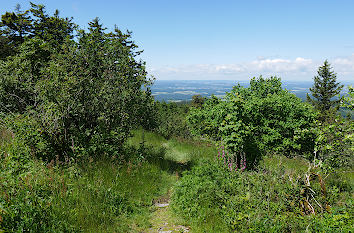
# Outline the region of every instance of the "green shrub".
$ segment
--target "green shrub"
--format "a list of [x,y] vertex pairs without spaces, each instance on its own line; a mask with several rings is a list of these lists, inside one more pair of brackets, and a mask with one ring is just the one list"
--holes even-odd
[[222,100],[215,97],[208,99],[202,108],[193,108],[187,118],[194,134],[202,136],[206,136],[214,140],[221,140],[230,154],[240,163],[242,155],[245,152],[247,160],[247,166],[252,167],[260,160],[261,156],[269,152],[276,153],[281,153],[289,155],[301,153],[312,153],[314,146],[315,135],[311,130],[316,117],[316,113],[311,106],[287,91],[282,89],[280,79],[275,77],[267,79],[261,77],[257,79],[253,78],[250,82],[250,86],[246,88],[239,85],[233,87],[233,90]]
[[141,89],[143,85],[148,85],[144,63],[135,59],[141,52],[135,51],[137,47],[130,39],[130,33],[124,34],[117,28],[112,33],[105,33],[97,19],[89,24],[89,32],[80,31],[78,41],[67,41],[64,45],[62,52],[55,54],[44,72],[44,76],[36,86],[40,93],[41,104],[36,108],[36,116],[39,121],[46,136],[52,141],[57,152],[60,156],[71,155],[76,153],[88,155],[109,154],[117,157],[132,128],[139,123],[142,117],[146,112],[145,104],[152,100],[149,91]]
[[155,102],[156,111],[155,116],[155,127],[152,129],[164,137],[168,139],[172,137],[187,138],[191,138],[190,130],[187,125],[186,118],[187,114],[189,110],[189,106],[186,104],[182,104],[159,102]]
[[50,140],[43,132],[41,127],[36,119],[33,115],[29,114],[14,114],[6,116],[2,119],[3,125],[12,136],[8,143],[4,143],[0,148],[3,152],[5,151],[12,156],[17,158],[21,160],[27,160],[31,159],[35,157],[42,158],[48,161],[52,160],[59,156],[56,152],[53,144]]
[[323,168],[332,172],[334,168],[343,167],[353,167],[354,143],[354,121],[350,120],[346,120],[341,118],[337,118],[336,120],[330,123],[320,123],[315,127],[313,129],[317,136],[315,142],[316,143],[315,150],[315,154],[311,155],[311,159],[315,159],[319,160],[323,162]]
[[[105,28],[96,19],[89,23],[88,31],[78,30],[75,40],[71,36],[75,26],[70,19],[59,18],[58,11],[53,17],[49,17],[44,10],[44,6],[31,4],[32,8],[24,13],[13,13],[13,18],[9,17],[10,13],[3,15],[5,21],[0,26],[6,31],[16,30],[11,27],[16,14],[26,18],[28,32],[32,36],[24,36],[20,42],[12,45],[16,47],[11,55],[0,61],[0,114],[24,114],[31,117],[31,123],[34,127],[35,140],[40,140],[50,145],[52,153],[33,151],[34,155],[45,158],[46,155],[59,156],[62,160],[67,156],[71,157],[104,154],[118,156],[134,125],[146,125],[153,105],[153,101],[149,87],[152,81],[147,78],[144,62],[136,58],[142,51],[137,50],[137,45],[132,41],[130,32],[124,33],[117,28],[112,32],[105,32]],[[27,137],[32,137],[30,132]]]
[[[186,219],[196,231],[215,231],[217,226],[219,232],[301,232],[307,230],[315,232],[334,232],[338,231],[349,232],[354,220],[350,216],[352,199],[349,194],[345,197],[346,205],[343,206],[339,200],[332,197],[333,193],[332,186],[326,185],[328,192],[324,196],[321,179],[314,176],[310,179],[310,186],[308,186],[304,174],[307,164],[292,159],[288,160],[275,158],[267,163],[263,163],[257,167],[258,171],[231,172],[219,164],[208,161],[191,169],[191,171],[185,172],[180,180],[174,187],[172,198],[172,206],[175,211]],[[310,207],[317,215],[309,213]],[[316,203],[321,204],[320,208]],[[308,204],[314,208],[313,210]]]

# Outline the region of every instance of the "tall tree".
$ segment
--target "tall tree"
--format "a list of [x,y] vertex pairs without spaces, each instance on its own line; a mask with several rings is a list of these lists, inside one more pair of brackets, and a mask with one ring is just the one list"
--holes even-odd
[[77,27],[72,21],[72,18],[65,18],[59,17],[59,12],[57,9],[52,16],[48,15],[45,10],[45,6],[31,3],[31,8],[24,11],[21,10],[20,5],[17,5],[14,12],[7,12],[1,16],[0,25],[0,60],[4,60],[9,56],[14,55],[20,52],[19,49],[22,44],[26,41],[33,38],[38,38],[46,42],[54,49],[59,50],[66,39],[72,39],[74,31]]
[[326,59],[322,67],[321,65],[317,71],[318,75],[314,77],[314,84],[312,88],[310,88],[311,93],[312,97],[307,93],[307,100],[311,103],[321,112],[322,116],[322,120],[327,120],[339,109],[340,99],[334,99],[335,96],[339,95],[339,94],[343,87],[336,79],[338,75],[333,71],[331,66]]
[[[59,53],[53,53],[49,65],[41,70],[41,79],[35,85],[40,100],[35,113],[41,125],[41,130],[51,143],[57,154],[61,156],[70,155],[78,151],[92,155],[106,153],[118,156],[124,142],[130,134],[130,130],[149,114],[146,105],[152,105],[153,100],[149,87],[149,82],[144,62],[137,59],[139,52],[136,44],[132,41],[129,33],[123,33],[117,28],[112,32],[106,33],[104,27],[100,24],[98,19],[94,19],[89,25],[88,31],[80,30],[77,40],[66,40]],[[142,89],[145,84],[146,88]]]
[[36,88],[37,82],[43,78],[41,72],[49,63],[53,54],[58,53],[65,47],[64,44],[73,39],[73,34],[77,26],[71,22],[72,18],[65,18],[59,17],[59,12],[57,9],[52,17],[47,14],[43,5],[38,5],[31,3],[31,8],[23,12],[18,4],[14,12],[7,12],[1,16],[0,27],[0,112],[4,112],[23,113],[28,107],[32,107],[38,103],[38,91]]
[[30,33],[32,29],[32,25],[33,21],[30,16],[28,10],[22,12],[19,3],[16,7],[15,12],[7,12],[1,16],[0,27],[0,59],[3,59],[10,55],[13,55],[20,44],[21,45],[24,41],[24,40]]

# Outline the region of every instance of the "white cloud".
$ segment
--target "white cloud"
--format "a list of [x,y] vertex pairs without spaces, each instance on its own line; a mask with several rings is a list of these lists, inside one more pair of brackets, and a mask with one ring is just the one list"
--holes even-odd
[[279,72],[302,71],[310,69],[313,65],[313,61],[311,59],[307,59],[299,57],[294,60],[282,59],[278,58],[274,59],[258,59],[255,61],[253,61],[248,65],[249,71],[255,70],[256,71],[274,72],[278,73]]
[[334,59],[332,63],[331,63],[334,68],[334,71],[338,73],[337,77],[338,76],[341,74],[350,76],[351,75],[353,83],[354,83],[354,54],[350,55],[352,56],[346,57],[341,57]]
[[[201,64],[178,66],[173,67],[169,66],[152,69],[148,70],[157,78],[162,79],[239,79],[237,80],[248,79],[253,76],[264,75],[264,76],[275,75],[281,77],[285,80],[312,80],[319,66],[323,64],[323,61],[318,61],[308,58],[298,57],[294,59],[272,58],[258,57],[257,59],[249,62],[230,64]],[[339,80],[354,80],[354,53],[351,56],[335,58],[329,61],[337,74]]]

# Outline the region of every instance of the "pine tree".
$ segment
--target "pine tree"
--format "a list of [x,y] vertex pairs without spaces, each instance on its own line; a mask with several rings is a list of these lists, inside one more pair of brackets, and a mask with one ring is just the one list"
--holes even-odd
[[314,84],[312,88],[310,88],[311,94],[313,98],[312,99],[308,93],[307,96],[307,100],[311,103],[321,112],[323,121],[330,118],[329,117],[333,115],[339,107],[340,99],[332,99],[339,94],[343,87],[340,83],[336,81],[337,74],[332,71],[332,68],[326,59],[322,67],[321,65],[317,71],[318,75],[314,77]]
[[44,5],[38,5],[31,3],[31,8],[28,10],[22,11],[18,4],[14,12],[7,12],[1,16],[0,25],[0,60],[4,60],[9,56],[14,55],[19,52],[19,47],[26,41],[32,38],[38,38],[46,42],[53,48],[59,50],[66,39],[72,39],[74,31],[77,27],[72,21],[72,18],[65,18],[59,17],[59,12],[57,9],[52,17],[47,14]]

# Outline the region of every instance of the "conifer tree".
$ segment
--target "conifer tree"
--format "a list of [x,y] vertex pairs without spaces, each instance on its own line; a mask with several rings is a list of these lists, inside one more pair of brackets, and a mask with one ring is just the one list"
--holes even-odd
[[336,79],[337,75],[332,69],[332,68],[326,59],[322,67],[321,65],[317,71],[318,75],[314,77],[314,84],[312,88],[310,88],[311,94],[313,98],[312,99],[308,93],[307,96],[307,100],[311,103],[320,111],[322,116],[322,120],[326,120],[331,116],[339,109],[340,99],[332,99],[339,94],[343,87]]

